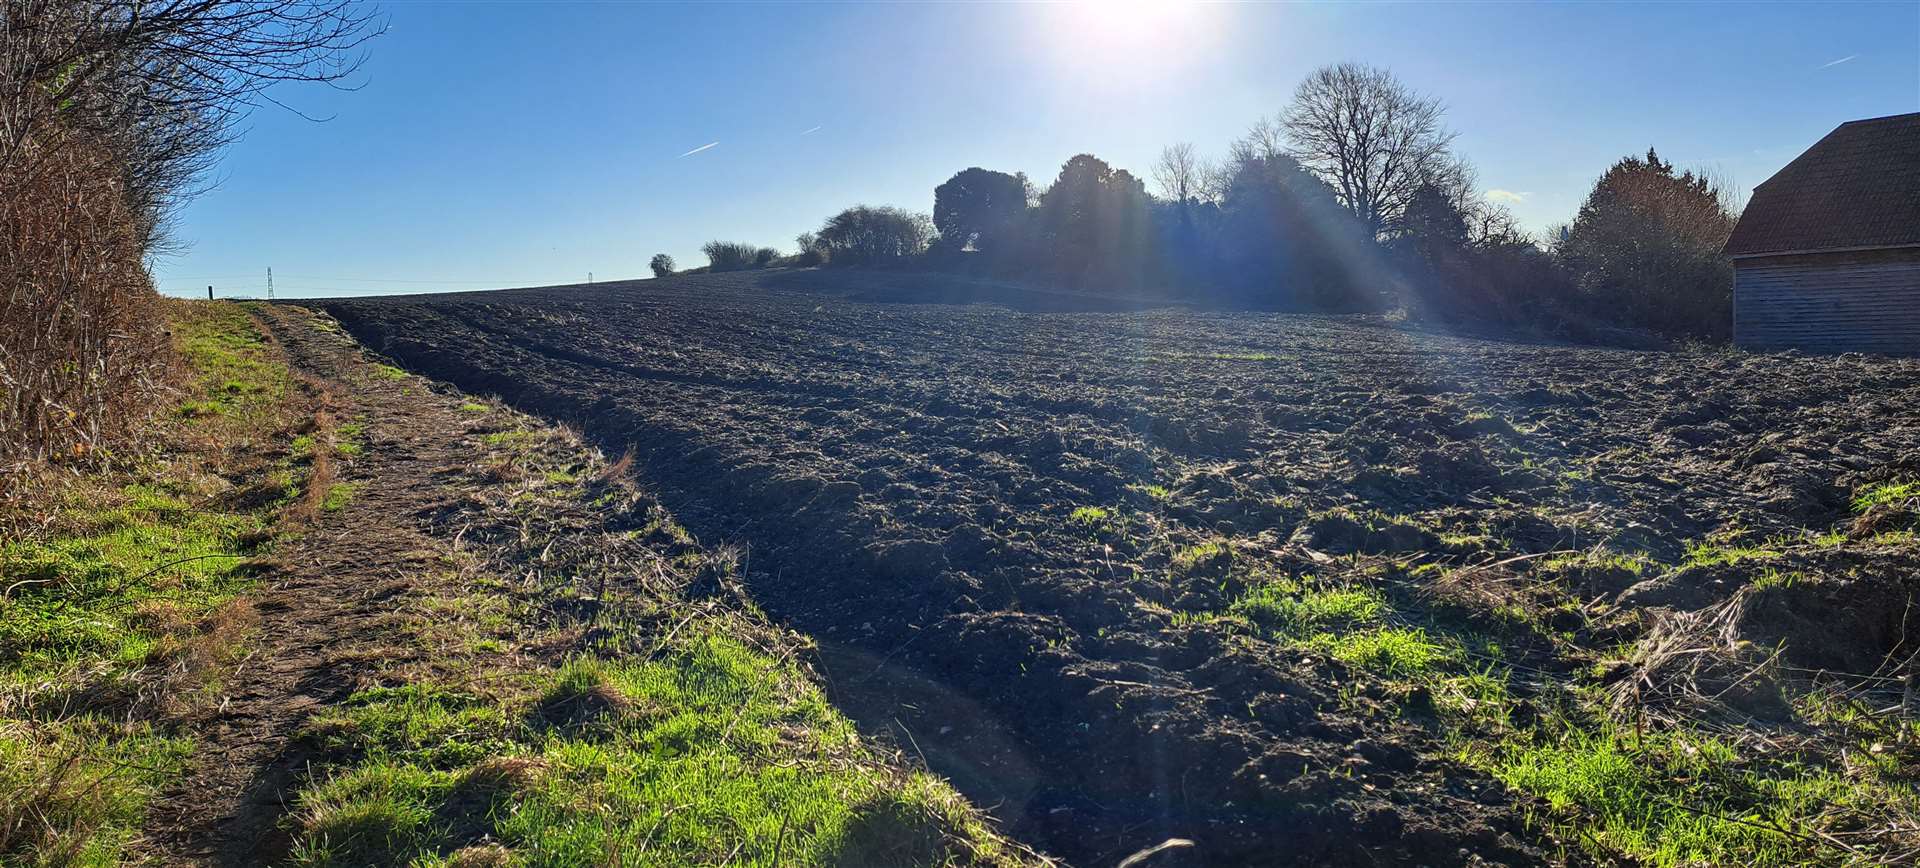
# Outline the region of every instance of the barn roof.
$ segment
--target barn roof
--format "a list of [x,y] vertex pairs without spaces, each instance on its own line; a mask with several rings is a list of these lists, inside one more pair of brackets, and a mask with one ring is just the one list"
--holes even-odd
[[1756,188],[1725,248],[1729,256],[1920,245],[1920,112],[1844,123]]

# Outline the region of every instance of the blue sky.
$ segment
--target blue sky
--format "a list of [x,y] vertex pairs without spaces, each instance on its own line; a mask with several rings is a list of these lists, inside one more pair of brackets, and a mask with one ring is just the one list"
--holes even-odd
[[1887,3],[1643,4],[895,4],[385,3],[389,32],[372,43],[357,92],[291,87],[273,94],[323,124],[269,106],[255,114],[212,178],[217,186],[180,213],[176,233],[188,250],[156,263],[156,278],[167,293],[262,294],[269,266],[280,297],[461,289],[640,277],[656,251],[698,266],[700,244],[716,237],[783,247],[838,208],[860,202],[931,210],[933,187],[973,164],[1050,180],[1067,157],[1087,151],[1144,176],[1163,145],[1186,140],[1216,157],[1257,118],[1279,112],[1302,76],[1323,64],[1353,59],[1388,67],[1411,86],[1444,99],[1458,150],[1477,164],[1483,185],[1535,230],[1570,218],[1594,178],[1614,159],[1652,147],[1683,166],[1711,168],[1747,190],[1842,121],[1920,110],[1920,1]]

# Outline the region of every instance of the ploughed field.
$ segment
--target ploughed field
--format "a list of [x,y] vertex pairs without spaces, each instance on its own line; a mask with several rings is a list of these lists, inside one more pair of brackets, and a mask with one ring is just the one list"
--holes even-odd
[[1174,836],[1195,842],[1157,856],[1210,864],[1524,864],[1631,856],[1651,862],[1888,859],[1914,843],[1912,715],[1899,707],[1920,631],[1906,629],[1920,573],[1912,509],[1920,467],[1920,363],[1876,358],[1634,351],[1450,337],[1354,318],[1184,310],[916,275],[776,271],[557,288],[317,302],[364,343],[412,369],[576,425],[614,455],[631,449],[636,473],[706,544],[742,546],[738,592],[820,644],[817,665],[838,702],[948,777],[1018,837],[1073,864],[1106,864]]

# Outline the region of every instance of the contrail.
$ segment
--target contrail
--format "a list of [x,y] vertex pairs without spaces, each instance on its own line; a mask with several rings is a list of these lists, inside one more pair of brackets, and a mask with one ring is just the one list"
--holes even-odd
[[682,158],[708,150],[717,146],[720,142],[716,141],[695,148],[678,156]]
[[1860,55],[1856,54],[1844,57],[1824,64],[1816,69],[1824,69],[1839,65],[1855,59]]
[[817,125],[799,134],[803,136],[809,135],[822,129],[822,125]]

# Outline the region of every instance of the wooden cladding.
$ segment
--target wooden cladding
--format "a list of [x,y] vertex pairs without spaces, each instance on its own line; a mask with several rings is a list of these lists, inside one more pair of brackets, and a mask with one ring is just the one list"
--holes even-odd
[[1737,345],[1756,350],[1799,349],[1816,352],[1859,352],[1920,355],[1920,248],[1867,254],[1825,254],[1735,260],[1734,334]]

